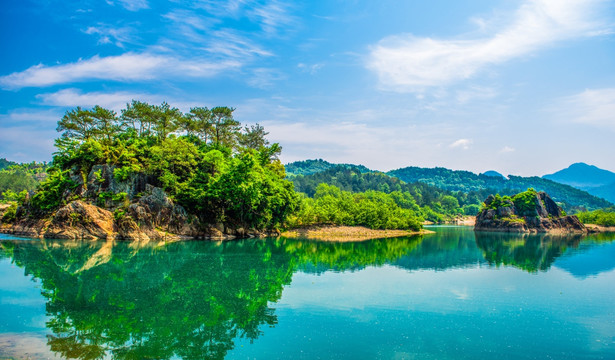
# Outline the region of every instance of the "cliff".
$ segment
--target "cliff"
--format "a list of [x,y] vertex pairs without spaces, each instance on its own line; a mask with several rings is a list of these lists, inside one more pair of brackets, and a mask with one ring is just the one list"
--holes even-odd
[[483,208],[476,217],[475,231],[491,231],[525,233],[588,233],[587,229],[576,216],[567,216],[557,204],[544,192],[538,192],[531,189],[511,197],[503,197],[490,195],[485,201]]

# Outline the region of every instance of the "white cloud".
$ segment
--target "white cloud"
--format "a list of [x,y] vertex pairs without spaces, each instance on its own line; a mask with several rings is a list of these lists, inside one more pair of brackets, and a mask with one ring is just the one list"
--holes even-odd
[[316,74],[324,65],[322,63],[318,63],[310,65],[304,63],[300,63],[296,66],[304,72],[308,72],[312,75]]
[[463,138],[455,141],[448,146],[451,148],[460,148],[464,150],[465,150],[469,149],[473,142],[473,140],[471,139],[467,139]]
[[118,0],[119,3],[126,9],[130,11],[136,11],[149,8],[149,4],[147,0]]
[[615,130],[615,88],[605,88],[601,89],[588,89],[581,93],[575,95],[561,98],[557,105],[552,111],[558,119],[566,119],[573,122],[590,125],[611,130]]
[[606,0],[527,0],[515,13],[508,23],[495,30],[492,35],[478,38],[443,40],[415,36],[407,34],[388,37],[371,47],[367,67],[378,74],[381,85],[385,88],[398,91],[421,91],[428,87],[441,86],[473,77],[486,67],[522,57],[561,41],[604,34],[611,31],[609,23],[603,20]]
[[259,47],[255,42],[245,37],[234,31],[227,29],[223,30],[219,30],[212,33],[213,38],[209,42],[209,46],[205,49],[213,55],[236,59],[240,59],[251,58],[255,56],[272,56],[272,53]]
[[252,77],[247,80],[248,85],[258,88],[263,89],[267,89],[273,86],[275,82],[279,81],[286,78],[284,74],[274,69],[264,68],[257,68],[252,71]]
[[509,146],[505,146],[499,151],[502,153],[510,153],[515,151],[515,149]]
[[277,34],[281,28],[286,27],[295,23],[295,18],[289,15],[288,10],[287,12],[288,5],[279,1],[272,1],[261,6],[255,7],[252,11],[253,17],[260,21],[261,27],[265,33],[272,35]]
[[31,67],[24,71],[0,77],[0,87],[7,89],[19,89],[25,87],[40,87],[91,80],[109,80],[127,82],[149,80],[164,77],[211,77],[224,70],[241,67],[239,61],[227,60],[216,63],[196,60],[186,60],[169,56],[143,53],[139,54],[133,53],[126,53],[118,56],[101,57],[95,56],[89,59],[63,65],[47,66],[41,64]]
[[458,91],[456,95],[456,99],[459,104],[465,104],[472,100],[486,100],[491,99],[497,96],[497,91],[492,88],[476,86],[472,86],[466,89]]
[[12,111],[7,114],[0,114],[0,123],[3,128],[27,124],[34,124],[38,125],[45,124],[55,124],[59,120],[62,114],[54,110],[26,109],[18,109]]
[[156,103],[164,101],[159,97],[144,93],[127,92],[123,91],[110,93],[96,92],[83,93],[77,89],[72,88],[70,89],[65,89],[52,93],[38,94],[37,98],[41,100],[44,105],[71,107],[79,106],[90,107],[97,105],[106,108],[118,111],[126,106],[132,99]]
[[99,24],[96,26],[91,26],[82,31],[89,35],[96,35],[99,37],[98,44],[113,44],[123,49],[125,43],[134,43],[134,37],[133,35],[134,29],[130,27],[114,27],[109,25],[103,24]]

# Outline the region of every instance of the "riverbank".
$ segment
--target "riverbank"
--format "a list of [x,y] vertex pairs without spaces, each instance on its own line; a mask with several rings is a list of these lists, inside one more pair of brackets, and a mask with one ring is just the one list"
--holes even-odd
[[281,237],[294,238],[304,238],[314,240],[337,242],[350,242],[406,236],[430,234],[435,232],[429,230],[423,229],[419,231],[399,230],[375,230],[360,226],[312,226],[310,227],[295,229],[281,233]]
[[590,233],[597,233],[614,232],[615,234],[615,226],[605,226],[593,224],[585,224],[586,228],[588,229]]

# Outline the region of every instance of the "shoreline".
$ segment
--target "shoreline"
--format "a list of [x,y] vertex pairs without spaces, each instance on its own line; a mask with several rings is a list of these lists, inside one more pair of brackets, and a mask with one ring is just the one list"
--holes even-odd
[[303,238],[313,240],[335,242],[356,242],[396,237],[422,235],[435,233],[434,231],[423,229],[419,231],[401,230],[375,230],[360,226],[344,226],[325,225],[321,226],[313,226],[289,230],[281,233],[279,236],[289,238]]

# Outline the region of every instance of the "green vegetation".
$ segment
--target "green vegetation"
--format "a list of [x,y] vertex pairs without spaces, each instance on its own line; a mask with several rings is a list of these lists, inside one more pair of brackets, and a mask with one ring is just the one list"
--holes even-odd
[[11,191],[6,194],[19,193],[23,191],[34,191],[38,185],[46,176],[45,172],[48,166],[46,163],[37,163],[35,162],[23,164],[18,164],[11,162],[5,160],[7,159],[0,159],[0,202],[12,201],[1,194]]
[[396,192],[389,194],[371,190],[361,193],[353,193],[341,190],[334,186],[323,183],[318,186],[314,198],[303,197],[298,212],[288,220],[291,226],[301,226],[317,224],[357,225],[364,226],[374,229],[403,229],[420,230],[422,219],[417,216],[419,209],[413,198],[406,193]]
[[[297,175],[290,178],[294,184],[296,191],[304,193],[310,197],[314,197],[317,191],[318,186],[323,183],[334,186],[344,191],[355,193],[361,193],[369,191],[375,191],[387,194],[403,194],[404,199],[412,199],[412,206],[404,205],[408,208],[412,208],[418,216],[423,219],[438,223],[449,220],[458,215],[476,215],[484,198],[480,198],[476,192],[465,193],[448,191],[420,182],[409,184],[399,179],[380,172],[365,172],[360,168],[350,167],[346,165],[332,166],[327,170],[307,175]],[[315,161],[307,161],[308,165]],[[297,161],[294,166],[299,166]]]
[[[58,123],[57,130],[63,134],[56,141],[56,149],[48,178],[38,186],[38,190],[29,203],[30,213],[36,216],[44,216],[70,201],[83,196],[77,189],[88,187],[88,176],[92,176],[94,184],[106,182],[99,171],[89,174],[95,165],[108,164],[113,170],[114,181],[120,182],[142,177],[152,185],[160,187],[174,200],[192,214],[197,215],[204,224],[222,224],[234,227],[269,229],[280,226],[295,208],[298,200],[291,182],[285,179],[284,166],[277,160],[282,148],[277,144],[269,144],[265,137],[268,133],[259,125],[242,128],[240,123],[233,118],[234,109],[227,107],[195,107],[185,114],[166,103],[157,106],[134,100],[119,115],[110,110],[97,106],[91,109],[76,108],[68,111]],[[101,193],[96,195],[98,205],[113,207],[126,203],[126,194]]]
[[344,164],[334,164],[321,159],[312,160],[298,161],[285,165],[287,176],[291,177],[298,175],[310,175],[322,172],[328,170],[332,168],[352,168],[357,170],[363,173],[371,172],[373,171],[362,165]]
[[483,174],[477,175],[468,171],[456,171],[443,168],[429,168],[408,167],[395,170],[386,173],[409,183],[420,182],[450,191],[476,194],[481,199],[485,199],[489,194],[498,193],[505,195],[513,195],[526,189],[531,188],[548,193],[561,207],[569,213],[581,210],[592,210],[612,206],[612,204],[605,200],[573,187],[538,177],[531,177],[509,176],[508,179],[500,177],[488,176]]
[[580,221],[586,224],[592,224],[604,226],[615,226],[615,207],[610,207],[608,208],[600,209],[589,212],[580,212],[576,214]]
[[518,215],[523,216],[533,216],[537,215],[536,212],[537,202],[538,200],[537,193],[534,189],[530,188],[524,192],[519,193],[513,196],[512,200],[518,213]]

